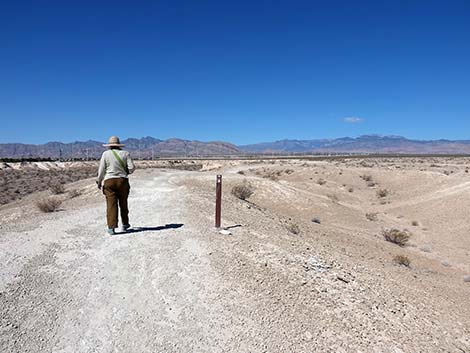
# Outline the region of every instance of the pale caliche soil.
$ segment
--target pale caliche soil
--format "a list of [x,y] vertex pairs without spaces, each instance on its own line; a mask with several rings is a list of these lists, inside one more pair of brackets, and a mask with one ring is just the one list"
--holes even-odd
[[[470,284],[462,280],[470,271],[470,219],[465,215],[470,206],[470,176],[465,172],[467,160],[408,161],[382,159],[377,161],[283,162],[213,162],[205,164],[200,172],[149,169],[136,172],[131,181],[131,221],[138,231],[113,237],[104,235],[104,199],[90,179],[67,186],[82,190],[82,196],[63,202],[61,212],[42,214],[34,208],[34,200],[43,196],[38,193],[0,208],[0,352],[470,352]],[[232,226],[230,235],[220,235],[213,227],[215,176],[218,172],[224,174],[223,225]],[[413,233],[409,246],[402,248],[382,240],[381,230],[388,227],[407,228]],[[230,187],[245,180],[253,186],[254,193],[247,203],[230,195]],[[409,256],[411,268],[394,264],[392,260],[396,254]],[[368,173],[379,185],[369,187],[360,176]],[[376,193],[381,188],[389,188],[390,194],[382,200]],[[288,226],[294,222],[299,228],[300,234],[289,233]],[[377,221],[366,220],[365,213],[377,213]],[[322,186],[318,182],[319,177],[327,181]],[[318,217],[320,225],[311,221]]]
[[[49,190],[53,186],[57,184],[65,184],[95,176],[99,161],[51,162],[22,162],[8,163],[0,161],[0,205],[7,204],[16,200],[20,200],[32,193],[39,191]],[[157,168],[168,168],[186,170],[198,170],[202,168],[202,165],[196,161],[169,160],[141,161],[135,161],[138,169]]]

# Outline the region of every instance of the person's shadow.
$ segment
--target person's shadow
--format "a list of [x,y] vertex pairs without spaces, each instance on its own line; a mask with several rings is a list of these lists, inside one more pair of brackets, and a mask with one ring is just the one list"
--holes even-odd
[[124,232],[117,233],[119,234],[136,233],[140,232],[153,231],[159,231],[169,229],[176,229],[180,228],[184,226],[184,224],[178,223],[174,223],[170,224],[167,224],[163,226],[149,227],[133,227]]

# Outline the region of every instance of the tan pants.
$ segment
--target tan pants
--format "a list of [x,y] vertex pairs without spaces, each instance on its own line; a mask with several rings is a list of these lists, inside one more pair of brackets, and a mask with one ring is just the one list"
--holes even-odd
[[118,203],[120,208],[121,220],[123,225],[129,225],[128,210],[128,197],[130,189],[130,186],[127,178],[112,178],[104,181],[103,192],[105,194],[107,203],[107,222],[108,228],[118,228]]

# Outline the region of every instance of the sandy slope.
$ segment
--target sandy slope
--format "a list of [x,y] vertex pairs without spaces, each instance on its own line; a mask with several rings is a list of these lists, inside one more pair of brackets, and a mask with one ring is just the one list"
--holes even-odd
[[[422,192],[419,180],[407,177],[411,194],[404,198],[385,170],[373,177],[395,191],[387,204],[376,203],[375,191],[366,187],[358,176],[368,170],[353,165],[339,169],[332,165],[289,165],[296,171],[275,181],[249,172],[245,177],[235,172],[248,166],[231,163],[224,169],[224,225],[238,225],[231,236],[222,236],[212,229],[214,172],[138,171],[132,180],[131,221],[141,231],[110,237],[103,234],[104,208],[102,197],[87,180],[76,185],[84,190],[84,196],[65,202],[63,212],[41,215],[25,200],[0,209],[0,352],[470,352],[470,286],[461,279],[469,265],[464,256],[469,247],[442,249],[436,242],[432,253],[419,252],[420,238],[414,240],[416,247],[400,249],[377,236],[380,227],[407,224],[416,216],[430,229],[415,231],[434,240],[441,224],[437,219],[434,230],[431,215],[424,219],[425,212],[399,219],[400,214],[421,200],[427,206],[433,197]],[[247,178],[257,188],[250,204],[230,196],[230,186]],[[456,190],[467,190],[460,177],[446,179],[440,182],[443,198],[463,195]],[[412,269],[394,265],[390,259],[397,253],[404,253],[413,259]],[[452,249],[458,253],[451,267],[443,267],[440,262]],[[365,220],[364,213],[372,210],[380,212],[378,224]],[[302,231],[297,235],[289,234],[285,225],[297,221]],[[321,176],[329,181],[322,187],[314,181]],[[311,216],[321,216],[322,224],[312,224]],[[467,224],[465,220],[459,227],[458,240]],[[343,185],[355,186],[355,192],[349,193]],[[333,192],[339,199],[330,198]]]

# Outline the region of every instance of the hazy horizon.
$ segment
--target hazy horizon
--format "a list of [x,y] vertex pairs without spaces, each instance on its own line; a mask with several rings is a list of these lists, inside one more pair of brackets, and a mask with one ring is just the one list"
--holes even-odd
[[[239,146],[251,145],[284,141],[301,141],[324,140],[335,140],[345,138],[351,138],[355,139],[368,136],[372,137],[391,138],[402,138],[413,141],[470,141],[470,138],[464,139],[450,139],[446,138],[428,139],[414,139],[406,136],[386,134],[378,134],[370,133],[372,134],[367,134],[352,136],[342,136],[300,139],[298,138],[288,138],[257,141],[242,144],[238,144],[231,141],[223,140],[219,139],[211,140],[187,139],[175,136],[167,138],[162,138],[150,135],[142,136],[138,136],[120,137],[121,141],[129,139],[136,139],[153,138],[158,140],[165,141],[172,139],[191,141],[206,143],[215,142],[230,143]],[[6,142],[0,141],[0,144],[13,144],[36,145],[42,145],[48,143],[65,143],[63,144],[82,143],[91,141],[93,142],[106,143],[107,137],[100,140],[91,139],[79,140],[59,140],[59,139],[36,143],[31,143],[18,141],[12,142]]]

